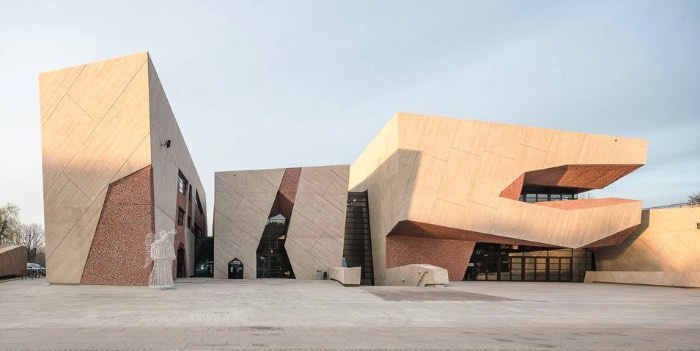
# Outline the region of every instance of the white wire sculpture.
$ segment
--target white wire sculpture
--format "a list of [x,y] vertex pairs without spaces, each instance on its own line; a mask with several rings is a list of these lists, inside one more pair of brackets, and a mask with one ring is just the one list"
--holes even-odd
[[152,233],[147,234],[145,239],[147,254],[146,262],[144,267],[147,267],[153,261],[153,265],[149,279],[149,287],[153,289],[172,289],[174,285],[172,274],[172,263],[176,258],[174,247],[174,237],[176,232],[174,229],[169,231],[161,231],[156,234]]

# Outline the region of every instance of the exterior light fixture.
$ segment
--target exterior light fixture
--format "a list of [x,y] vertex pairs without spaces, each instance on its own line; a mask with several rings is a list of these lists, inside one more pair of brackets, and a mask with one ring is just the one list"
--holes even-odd
[[162,144],[161,145],[161,146],[165,146],[166,148],[170,148],[171,142],[171,140],[169,139],[167,140]]

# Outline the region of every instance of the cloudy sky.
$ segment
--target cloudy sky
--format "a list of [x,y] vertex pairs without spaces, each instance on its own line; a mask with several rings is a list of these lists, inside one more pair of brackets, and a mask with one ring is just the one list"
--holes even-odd
[[645,207],[684,202],[689,194],[700,191],[700,1],[565,1],[441,1],[419,2],[401,1],[211,2],[177,1],[96,5],[91,1],[6,1],[0,14],[0,202],[20,205],[22,221],[43,223],[38,72],[149,50],[209,196],[209,211],[213,205],[214,171],[351,163],[394,113],[401,111],[640,138],[649,141],[648,165],[603,190],[593,192],[596,198],[611,196],[642,199]]

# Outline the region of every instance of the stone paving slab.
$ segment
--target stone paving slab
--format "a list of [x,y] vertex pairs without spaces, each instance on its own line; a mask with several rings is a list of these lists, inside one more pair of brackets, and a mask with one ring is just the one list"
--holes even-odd
[[325,349],[348,350],[369,349],[568,350],[700,350],[700,290],[626,285],[557,283],[456,282],[444,288],[382,287],[345,287],[333,281],[308,281],[276,280],[236,281],[205,279],[179,280],[174,290],[157,291],[139,287],[49,285],[43,280],[0,282],[0,350],[57,350],[88,349],[158,350],[167,349],[191,350],[228,349]]

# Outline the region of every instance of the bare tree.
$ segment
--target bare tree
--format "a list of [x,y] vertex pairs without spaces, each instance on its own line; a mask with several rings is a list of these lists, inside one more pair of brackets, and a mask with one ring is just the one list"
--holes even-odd
[[700,192],[692,194],[688,197],[688,203],[691,205],[700,205]]
[[21,233],[21,224],[19,220],[19,209],[15,204],[8,203],[4,206],[0,207],[0,244],[17,244]]
[[586,192],[578,195],[578,199],[594,199],[594,197],[592,192]]
[[36,223],[30,224],[23,224],[22,226],[19,244],[27,248],[28,253],[27,258],[28,262],[34,262],[38,252],[43,250],[44,244],[44,230],[42,226]]

